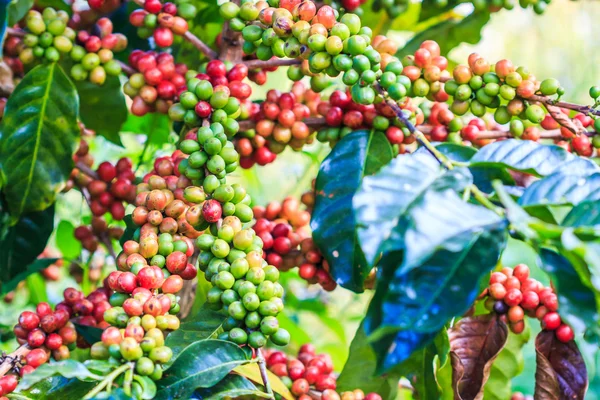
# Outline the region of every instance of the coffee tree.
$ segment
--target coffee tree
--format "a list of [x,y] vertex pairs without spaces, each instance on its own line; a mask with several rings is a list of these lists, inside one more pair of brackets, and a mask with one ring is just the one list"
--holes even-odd
[[[523,350],[533,334],[534,359],[526,359],[536,378],[531,393],[537,399],[582,399],[597,394],[599,278],[600,149],[600,87],[589,88],[590,105],[563,101],[567,91],[555,78],[542,78],[507,59],[489,60],[475,53],[459,64],[446,58],[448,51],[460,43],[476,41],[491,12],[515,7],[511,1],[472,1],[472,13],[460,20],[446,18],[459,2],[423,0],[418,18],[427,28],[401,47],[381,31],[403,29],[401,16],[414,14],[414,2],[385,0],[315,2],[311,0],[226,1],[161,0],[18,1],[2,4],[3,56],[1,90],[3,111],[0,132],[1,209],[0,264],[1,322],[0,399],[97,399],[254,398],[346,400],[526,398],[512,391],[511,380],[523,370]],[[273,191],[256,189],[256,170],[294,167],[299,155],[310,160],[292,194],[278,198]],[[315,348],[325,326],[338,337],[325,353]],[[519,6],[543,13],[547,1],[521,1]],[[347,321],[355,337],[347,350],[344,346]]]

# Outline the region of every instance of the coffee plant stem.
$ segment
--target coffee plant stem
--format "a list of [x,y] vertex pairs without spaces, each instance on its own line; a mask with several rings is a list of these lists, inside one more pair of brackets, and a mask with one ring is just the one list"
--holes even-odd
[[96,180],[100,179],[99,178],[98,174],[92,169],[83,163],[81,162],[77,162],[75,166],[78,169],[82,172],[90,177],[95,179]]
[[130,76],[137,72],[127,64],[121,61],[118,61],[119,65],[120,65],[123,72],[128,76]]
[[218,57],[218,53],[213,50],[206,44],[200,39],[196,36],[189,30],[184,33],[183,37],[189,42],[195,46],[196,48],[210,59],[215,59]]
[[554,100],[546,96],[534,95],[527,100],[542,102],[543,104],[565,108],[576,111],[586,114],[591,114],[596,116],[600,116],[600,109],[595,109],[591,106],[577,104],[558,100]]
[[6,32],[8,36],[20,37],[24,37],[25,36],[25,32],[23,30],[16,28],[12,28],[8,27],[10,28],[6,28]]
[[25,356],[32,350],[30,348],[26,343],[18,348],[13,352],[4,357],[4,361],[0,365],[0,377],[2,377],[13,368],[15,361],[20,359]]
[[262,353],[262,351],[259,347],[257,350],[256,348],[256,353],[258,361],[258,364],[262,380],[264,384],[266,392],[272,397],[270,398],[274,398],[274,396],[268,376],[267,372],[266,363]]
[[105,388],[110,388],[114,380],[121,374],[129,369],[133,367],[133,363],[129,362],[122,365],[118,368],[105,377],[103,381],[101,382],[83,397],[83,399],[91,399],[101,392]]
[[[116,262],[117,256],[116,254],[110,238],[107,236],[106,232],[102,232],[99,236],[99,238],[104,245],[111,256]],[[80,187],[81,192],[87,203],[90,208],[92,202],[91,197],[87,189],[88,188]]]
[[250,69],[257,69],[268,68],[272,67],[285,66],[300,65],[303,60],[301,59],[284,59],[274,58],[266,61],[260,60],[250,60],[242,62]]

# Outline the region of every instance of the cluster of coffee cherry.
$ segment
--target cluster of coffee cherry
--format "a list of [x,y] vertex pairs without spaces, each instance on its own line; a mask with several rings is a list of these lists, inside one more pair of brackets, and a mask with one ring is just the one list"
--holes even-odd
[[129,57],[129,64],[134,70],[139,71],[130,76],[128,81],[124,86],[124,93],[132,98],[131,112],[135,115],[141,116],[154,111],[167,114],[169,108],[185,88],[185,77],[188,70],[184,64],[175,64],[173,56],[168,53],[157,53],[153,51],[144,52],[140,50],[134,50]]
[[74,229],[74,237],[81,242],[83,248],[93,254],[98,248],[100,242],[101,242],[104,235],[111,240],[119,240],[122,236],[124,232],[123,228],[119,226],[113,226],[109,227],[104,217],[105,216],[92,216],[91,225],[81,225]]
[[30,10],[25,17],[25,21],[26,33],[23,39],[24,47],[19,56],[23,64],[30,64],[36,60],[44,59],[52,62],[59,61],[61,54],[68,54],[73,48],[73,43],[76,38],[76,34],[74,30],[67,26],[69,19],[69,14],[62,10],[57,11],[49,7],[43,10],[43,14],[35,10]]
[[146,38],[153,37],[155,44],[159,47],[170,47],[173,43],[174,35],[184,35],[188,30],[188,20],[194,18],[196,14],[196,7],[190,3],[182,3],[183,7],[171,2],[167,2],[163,4],[160,0],[146,0],[143,5],[143,9],[135,10],[130,14],[129,18],[130,24],[137,28],[138,37]]
[[26,354],[21,359],[11,360],[18,374],[10,374],[0,378],[0,396],[4,396],[14,391],[18,382],[18,375],[22,376],[31,372],[51,359],[58,361],[70,358],[70,352],[77,347],[83,348],[90,347],[83,337],[77,334],[75,324],[104,328],[108,326],[104,318],[105,312],[112,307],[109,301],[109,290],[103,287],[94,291],[85,297],[83,293],[73,288],[68,288],[63,292],[64,300],[57,304],[54,311],[47,302],[42,302],[37,305],[35,311],[25,311],[20,314],[18,321],[13,330],[19,344],[28,346]]
[[83,29],[77,33],[77,43],[70,52],[70,57],[75,64],[72,67],[70,73],[73,79],[77,81],[82,81],[86,79],[98,85],[102,85],[105,81],[107,76],[118,76],[121,72],[121,66],[117,60],[115,60],[113,52],[122,52],[127,46],[127,40],[126,36],[120,33],[113,33],[113,26],[111,20],[107,18],[102,18],[97,21],[96,26],[100,36],[91,33]]
[[364,394],[361,389],[340,393],[336,392],[336,377],[333,371],[333,364],[330,356],[326,353],[316,354],[315,347],[311,344],[305,344],[300,347],[297,358],[291,357],[280,351],[267,351],[265,356],[268,369],[282,380],[298,400],[308,400],[312,399],[327,400],[382,400],[382,397],[375,393]]
[[528,265],[520,264],[512,268],[504,268],[499,272],[492,273],[490,280],[490,285],[487,290],[488,298],[485,303],[486,307],[506,319],[512,332],[519,334],[525,329],[524,315],[539,319],[544,330],[555,331],[557,339],[565,343],[574,339],[574,333],[570,326],[562,322],[561,318],[558,312],[558,298],[551,287],[545,287],[538,281],[530,277],[530,271]]

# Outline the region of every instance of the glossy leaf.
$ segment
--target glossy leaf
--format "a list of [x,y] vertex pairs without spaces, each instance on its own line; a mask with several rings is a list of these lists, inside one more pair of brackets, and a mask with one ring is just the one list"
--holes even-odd
[[[540,251],[541,268],[547,272],[550,276],[558,298],[560,306],[560,314],[578,334],[584,332],[587,327],[598,331],[598,297],[591,289],[582,282],[582,279],[568,259],[550,248],[542,248]],[[589,272],[584,279],[589,282]],[[581,270],[586,266],[580,266]]]
[[428,154],[423,153],[397,157],[387,166],[373,176],[365,177],[360,188],[354,197],[353,202],[358,228],[358,236],[363,251],[369,264],[373,265],[382,253],[398,249],[404,243],[397,238],[403,235],[402,231],[405,227],[413,207],[420,203],[428,190],[432,187],[453,187],[461,189],[470,184],[470,173],[465,169],[458,168],[447,173],[440,167],[438,162]]
[[8,0],[4,0],[0,5],[0,44],[2,44],[2,48],[0,48],[0,56],[3,56],[3,51],[4,43],[6,36],[6,32],[9,16],[9,6],[10,4]]
[[483,398],[483,388],[489,376],[492,364],[507,342],[508,328],[494,313],[480,316],[463,318],[448,332],[451,349],[450,353],[453,371],[453,389],[456,399],[474,399],[479,400]]
[[[251,363],[249,364],[241,365],[233,369],[233,372],[242,376],[254,382],[262,385],[263,383],[259,368],[257,363]],[[273,391],[281,396],[287,400],[294,400],[294,398],[286,386],[281,380],[278,376],[267,370],[267,375]]]
[[3,218],[2,226],[0,226],[0,284],[14,287],[21,280],[31,273],[36,272],[41,264],[36,264],[36,268],[29,272],[28,268],[23,275],[24,266],[28,266],[35,261],[37,257],[44,249],[53,229],[54,219],[54,205],[43,211],[30,213],[22,216],[15,226],[8,226],[7,218]]
[[560,204],[577,204],[581,202],[590,202],[600,200],[600,172],[592,172],[581,170],[562,169],[540,180],[533,183],[524,191],[523,195],[519,200],[519,204],[524,205],[549,204],[555,205]]
[[96,134],[101,135],[111,142],[116,144],[122,146],[121,140],[119,134],[121,127],[128,118],[128,110],[118,77],[108,76],[104,85],[99,86],[86,80],[77,82],[76,84],[78,93],[80,98],[80,113],[81,119],[87,128],[96,131]]
[[493,363],[489,372],[489,376],[484,388],[483,398],[487,400],[504,400],[510,398],[513,392],[511,383],[512,379],[521,373],[524,368],[523,348],[529,340],[530,332],[528,325],[525,330],[519,334],[509,334],[506,344],[497,356]]
[[47,364],[43,364],[34,371],[22,377],[16,390],[25,390],[42,381],[52,376],[59,375],[68,378],[76,378],[80,380],[98,381],[103,379],[103,377],[92,373],[88,370],[84,364],[74,360],[64,360],[62,361],[54,362]]
[[247,379],[239,375],[234,374],[230,374],[214,386],[209,388],[198,389],[189,399],[206,400],[220,400],[226,398],[235,398],[245,396],[252,396],[252,398],[269,398],[269,395],[261,391],[251,382]]
[[401,57],[408,54],[413,54],[424,40],[435,40],[440,46],[442,55],[446,55],[449,51],[463,43],[476,44],[481,40],[481,30],[490,19],[490,14],[487,12],[475,12],[463,18],[456,16],[437,23],[420,32],[412,38],[408,42],[396,55]]
[[64,258],[69,259],[76,259],[80,255],[82,248],[81,242],[74,237],[74,233],[75,227],[72,223],[66,220],[61,220],[56,230],[56,244],[61,253]]
[[385,256],[381,263],[387,277],[378,281],[377,291],[369,307],[366,326],[367,332],[371,333],[377,330],[388,332],[402,329],[420,333],[437,333],[451,317],[462,315],[471,305],[479,292],[479,280],[495,266],[507,241],[507,225],[505,220],[483,207],[465,203],[451,190],[426,192],[420,204],[411,211],[409,226],[404,237],[405,253],[413,248],[418,249],[417,256],[408,257],[400,252],[391,253]]
[[535,376],[536,380],[535,389],[535,399],[584,399],[588,383],[586,366],[579,350],[574,341],[566,343],[560,342],[556,337],[555,333],[551,331],[543,331],[538,334],[535,342],[537,366]]
[[134,375],[134,381],[140,384],[142,389],[141,398],[144,400],[150,400],[155,398],[157,391],[156,383],[149,377],[145,376]]
[[120,245],[123,246],[124,243],[129,240],[133,239],[135,231],[139,228],[133,221],[132,219],[132,215],[128,213],[123,219],[126,225],[125,229],[123,234],[119,240]]
[[8,5],[7,12],[8,10],[8,25],[12,26],[21,20],[32,7],[34,3],[34,0],[12,0]]
[[[453,161],[462,162],[467,162],[477,153],[477,149],[473,147],[449,142],[446,142],[435,145],[436,149],[441,153]],[[420,147],[418,152],[426,151],[424,147]]]
[[542,144],[530,141],[514,139],[507,139],[509,140],[497,141],[483,147],[472,157],[470,166],[502,166],[510,169],[542,176],[548,175],[559,168],[563,167],[565,163],[569,162],[569,169],[593,168],[596,169],[590,161],[573,155],[559,146]]
[[61,376],[55,376],[42,380],[28,389],[16,391],[8,395],[8,399],[21,400],[44,400],[56,398],[62,400],[81,400],[93,387],[96,383],[81,381],[77,379],[68,379]]
[[561,225],[570,227],[587,226],[600,226],[600,202],[596,201],[592,201],[590,202],[583,202],[572,208],[572,209],[563,220]]
[[162,379],[157,382],[158,391],[156,397],[158,399],[171,399],[188,398],[193,391],[198,388],[205,388],[213,386],[226,376],[233,368],[248,362],[244,351],[232,342],[210,339],[196,342],[190,345],[183,350],[173,364],[166,370]]
[[141,117],[129,114],[125,123],[121,128],[122,133],[142,134],[147,136],[149,143],[157,146],[161,146],[167,142],[171,131],[171,121],[167,115],[159,113],[149,113]]
[[348,359],[337,381],[337,390],[341,392],[359,389],[366,393],[373,392],[377,393],[386,398],[394,399],[398,388],[397,384],[399,376],[393,373],[384,376],[377,374],[377,357],[373,348],[369,342],[366,334],[361,324],[357,330],[354,338],[350,346]]
[[363,283],[371,269],[365,258],[358,241],[357,232],[357,223],[352,207],[352,198],[359,188],[364,177],[375,174],[380,168],[392,160],[392,150],[388,140],[382,133],[363,131],[357,131],[350,134],[340,141],[320,166],[316,182],[316,199],[311,222],[315,242],[328,261],[333,278],[340,285],[356,292],[363,292]]
[[72,156],[76,149],[79,139],[78,111],[79,103],[76,91],[70,80],[57,63],[38,65],[24,77],[8,100],[4,116],[0,125],[0,167],[4,185],[3,189],[10,213],[14,220],[24,213],[44,210],[54,202],[57,195],[64,187],[73,167]]
[[62,10],[66,12],[70,15],[74,12],[73,11],[69,4],[64,0],[35,0],[35,4],[40,8],[51,7],[57,10]]
[[170,333],[166,339],[165,344],[173,350],[173,356],[170,363],[174,362],[178,356],[187,346],[199,341],[216,337],[217,333],[226,317],[221,314],[203,307],[199,313],[191,316],[185,322],[181,323],[180,328]]
[[19,282],[23,281],[30,275],[38,272],[54,263],[59,259],[56,258],[44,258],[40,259],[35,260],[23,270],[21,270],[11,279],[5,283],[0,286],[0,295],[6,294],[16,288]]

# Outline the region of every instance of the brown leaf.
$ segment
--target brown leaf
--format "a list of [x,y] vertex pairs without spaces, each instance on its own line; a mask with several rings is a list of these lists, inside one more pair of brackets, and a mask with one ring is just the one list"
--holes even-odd
[[482,316],[463,318],[449,332],[451,362],[453,371],[452,382],[455,399],[470,400],[479,400],[483,398],[483,387],[489,376],[491,366],[493,361],[505,345],[508,337],[508,330],[506,324],[498,319],[495,314],[482,315]]
[[583,126],[580,121],[574,119],[570,119],[567,114],[563,113],[559,107],[548,104],[544,104],[546,108],[555,121],[556,121],[562,126],[566,128],[570,131],[575,134],[585,134],[586,129]]
[[553,331],[541,331],[535,340],[537,365],[535,376],[536,380],[534,400],[549,400],[584,399],[588,385],[587,370],[581,354],[575,342],[564,343],[558,340]]

